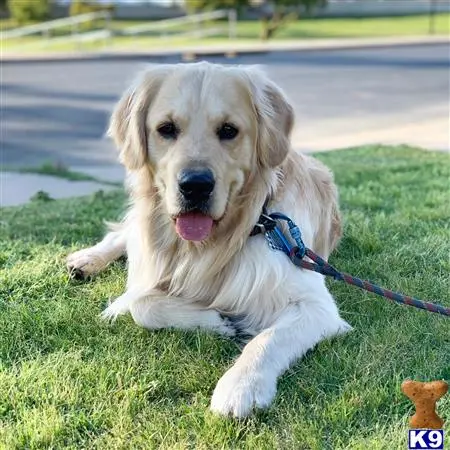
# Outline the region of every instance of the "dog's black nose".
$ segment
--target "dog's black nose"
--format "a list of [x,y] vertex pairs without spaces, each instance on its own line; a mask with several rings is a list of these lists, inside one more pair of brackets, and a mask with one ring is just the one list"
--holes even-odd
[[209,198],[215,186],[215,182],[213,174],[211,170],[207,169],[193,170],[195,169],[187,169],[180,172],[178,179],[179,189],[185,200],[192,201],[204,201]]

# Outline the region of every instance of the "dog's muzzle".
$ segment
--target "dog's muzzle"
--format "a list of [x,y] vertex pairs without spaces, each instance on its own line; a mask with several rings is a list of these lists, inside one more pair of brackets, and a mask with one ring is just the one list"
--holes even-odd
[[181,212],[176,218],[176,231],[182,239],[192,241],[201,241],[205,239],[210,235],[213,225],[213,220],[209,213],[210,204],[210,199],[215,186],[215,181],[214,176],[211,170],[207,168],[193,168],[189,169],[184,169],[179,173],[178,180],[178,187],[181,199]]
[[208,201],[215,187],[215,181],[214,176],[211,170],[202,168],[203,169],[185,169],[180,172],[178,178],[178,188],[187,209],[193,209],[197,208],[202,209],[207,201]]

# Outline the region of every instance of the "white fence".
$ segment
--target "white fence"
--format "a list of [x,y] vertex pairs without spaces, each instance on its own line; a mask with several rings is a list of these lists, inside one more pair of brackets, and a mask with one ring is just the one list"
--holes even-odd
[[[221,10],[210,12],[191,15],[178,18],[162,20],[128,27],[117,33],[123,36],[131,36],[160,32],[160,36],[168,38],[166,31],[180,26],[189,25],[198,27],[193,30],[172,33],[174,37],[194,36],[199,37],[210,35],[219,34],[224,32],[228,34],[229,38],[236,38],[236,29],[237,15],[235,10]],[[228,23],[227,27],[203,27],[204,23],[210,21],[220,19],[228,19]]]
[[72,27],[74,34],[78,29],[77,25],[94,20],[103,19],[108,22],[111,18],[110,12],[94,12],[96,13],[91,13],[74,16],[62,19],[59,19],[45,22],[34,25],[27,26],[0,33],[2,40],[24,37],[40,33],[48,37],[51,30],[59,28]]
[[105,30],[100,30],[57,37],[52,38],[47,40],[43,40],[38,43],[32,43],[33,48],[36,47],[44,47],[50,45],[54,45],[70,43],[74,43],[78,49],[81,49],[81,45],[88,42],[99,41],[104,41],[104,47],[107,47],[110,41],[112,34],[110,30],[103,29]]
[[[39,42],[26,42],[20,43],[22,48],[28,45],[37,46],[49,46],[54,44],[75,43],[79,48],[83,43],[103,40],[105,47],[110,45],[114,36],[119,36],[132,38],[136,36],[148,35],[157,36],[167,39],[189,37],[197,38],[225,34],[231,39],[236,37],[236,31],[237,15],[235,10],[221,10],[205,13],[185,16],[179,18],[162,20],[131,26],[118,30],[113,30],[111,26],[111,14],[107,12],[99,12],[80,15],[46,22],[7,31],[1,33],[1,40],[16,39],[23,37],[40,34],[46,38]],[[79,25],[97,19],[105,19],[104,27],[98,30],[82,32]],[[61,36],[51,36],[51,30],[70,27],[71,32]],[[223,25],[217,21],[223,19]]]

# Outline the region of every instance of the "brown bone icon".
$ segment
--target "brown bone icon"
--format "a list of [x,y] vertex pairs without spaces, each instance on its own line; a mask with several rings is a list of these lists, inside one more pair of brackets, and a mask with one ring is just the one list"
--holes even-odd
[[403,393],[415,404],[416,410],[415,414],[411,417],[409,421],[411,428],[441,429],[445,421],[436,414],[436,402],[448,391],[448,384],[444,381],[421,382],[410,380],[405,380],[401,386]]

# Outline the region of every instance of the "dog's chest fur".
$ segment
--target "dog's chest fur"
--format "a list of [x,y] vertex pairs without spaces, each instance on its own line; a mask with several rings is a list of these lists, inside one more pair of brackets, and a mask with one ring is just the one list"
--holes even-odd
[[153,269],[161,275],[157,283],[167,297],[174,297],[181,298],[198,303],[203,306],[213,308],[225,314],[246,317],[249,326],[253,328],[259,328],[264,326],[263,319],[272,317],[278,311],[283,310],[295,295],[292,279],[292,272],[289,261],[284,254],[270,250],[262,235],[249,238],[241,250],[234,255],[218,273],[211,272],[212,263],[217,257],[214,247],[201,252],[186,253],[183,257],[174,258],[168,255],[154,259],[154,264],[160,264],[165,259],[165,270],[161,271],[162,267]]
[[[263,321],[299,298],[299,287],[302,283],[302,271],[295,267],[283,253],[270,250],[262,235],[250,237],[249,233],[259,216],[260,208],[253,205],[262,205],[268,192],[268,185],[265,181],[265,188],[253,188],[254,198],[246,204],[253,206],[240,219],[233,217],[229,234],[223,236],[214,243],[203,247],[181,241],[176,234],[172,223],[165,213],[157,196],[144,196],[135,201],[132,209],[135,215],[127,249],[129,257],[128,288],[139,286],[142,291],[160,291],[160,296],[181,298],[230,314],[247,316],[256,327],[264,326]],[[326,257],[333,246],[330,229],[321,229],[320,222],[330,223],[329,219],[323,221],[322,216],[331,216],[336,208],[333,185],[325,171],[325,190],[322,183],[319,188],[311,183],[306,164],[296,166],[297,173],[291,168],[286,173],[283,181],[290,189],[280,189],[277,199],[271,203],[271,208],[287,213],[301,227],[306,245]],[[301,182],[293,182],[302,173]]]

